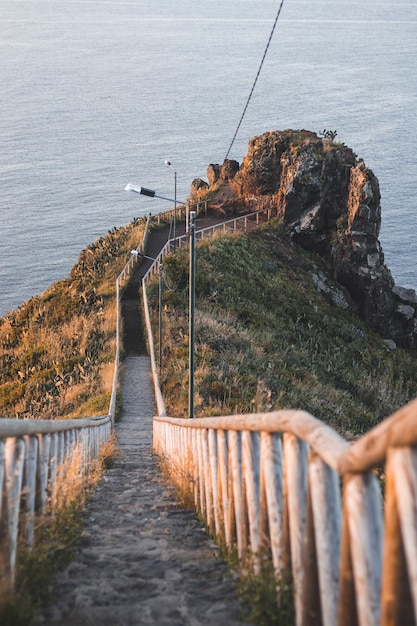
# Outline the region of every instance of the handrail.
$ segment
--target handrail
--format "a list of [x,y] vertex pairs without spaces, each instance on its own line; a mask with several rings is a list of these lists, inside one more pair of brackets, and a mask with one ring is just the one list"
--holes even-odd
[[[13,584],[19,539],[30,546],[33,542],[35,518],[46,513],[48,500],[53,508],[60,498],[60,490],[66,491],[63,478],[76,457],[77,471],[80,476],[88,476],[93,459],[97,458],[103,445],[109,437],[114,426],[119,375],[120,353],[120,297],[123,286],[130,274],[136,260],[132,254],[116,280],[116,345],[111,397],[108,414],[103,416],[93,416],[80,419],[54,420],[20,420],[9,418],[0,418],[0,550],[2,554],[2,569],[0,569],[0,584],[4,578]],[[152,217],[148,215],[143,238],[136,249],[144,251]]]
[[155,398],[156,402],[158,415],[162,416],[166,415],[166,409],[160,387],[155,357],[153,337],[152,333],[148,302],[146,290],[146,284],[144,280],[142,280],[143,303],[145,315],[145,321],[148,337],[148,341],[151,364],[151,372],[154,385]]
[[[153,417],[154,450],[163,458],[172,479],[183,492],[192,494],[197,512],[205,521],[209,530],[232,551],[236,546],[240,560],[252,555],[254,571],[259,573],[262,556],[270,554],[276,575],[292,573],[297,626],[323,625],[328,626],[367,626],[417,623],[417,398],[351,445],[329,426],[304,411],[283,410],[265,414],[238,415],[188,420],[166,416]],[[385,475],[385,510],[382,503],[381,484],[372,470],[382,464]],[[155,271],[155,263],[143,279],[143,287]],[[170,249],[169,241],[158,258],[158,263]],[[186,242],[186,237],[177,238],[178,246]],[[203,230],[209,234],[217,231],[210,227]],[[222,229],[229,230],[231,220]],[[154,377],[155,388],[160,382]],[[149,343],[153,342],[149,328]]]
[[355,442],[342,456],[339,461],[339,472],[342,474],[366,472],[376,467],[386,459],[390,449],[417,444],[417,398],[402,407],[391,416],[383,421]]
[[77,430],[99,426],[106,423],[112,419],[112,415],[95,416],[77,419],[57,420],[44,420],[40,419],[26,420],[18,420],[14,418],[0,418],[0,440],[9,437],[21,437],[26,435],[43,434],[48,434],[64,432],[70,429]]
[[[276,211],[268,207],[224,221],[218,223],[201,229],[196,229],[196,239],[202,239],[208,236],[213,236],[217,233],[226,232],[231,224],[234,226],[230,230],[234,232],[247,230],[251,219],[254,218],[256,225],[259,225],[259,219],[262,215],[266,214],[268,221]],[[189,235],[185,234],[168,240],[155,259],[144,276],[143,281],[148,282],[153,275],[157,273],[159,265],[172,250],[175,242],[177,247],[188,245]]]
[[[340,456],[349,448],[349,444],[331,427],[304,411],[298,410],[282,410],[274,412],[249,414],[204,418],[187,421],[187,428],[202,428],[227,431],[245,431],[254,433],[261,432],[269,433],[284,432],[290,433],[303,440],[334,470],[338,470]],[[184,418],[158,417],[159,421],[176,426],[184,427]]]
[[[414,422],[417,418],[417,400],[407,407],[407,420],[401,411],[389,419],[386,432],[397,432],[406,425],[412,428],[408,435],[397,440],[399,447],[388,445],[385,452],[386,503],[384,516],[380,483],[374,474],[348,465],[344,460],[352,454],[356,460],[363,451],[362,439],[350,445],[331,428],[303,411],[278,411],[273,413],[205,418],[191,420],[167,417],[154,417],[154,450],[164,458],[172,479],[184,492],[191,491],[197,512],[206,522],[209,529],[232,550],[236,544],[241,559],[252,553],[255,572],[260,572],[260,559],[266,552],[271,554],[276,574],[292,571],[297,621],[297,625],[321,624],[335,626],[412,623],[417,617],[417,439]],[[397,587],[402,584],[410,587],[412,603],[403,603]],[[381,458],[368,448],[368,458],[364,466],[379,463]],[[362,438],[372,443],[384,422]],[[402,620],[388,621],[391,614],[403,615]]]
[[[331,626],[407,624],[417,622],[417,398],[351,445],[330,427],[305,411],[281,410],[267,414],[237,415],[189,420],[167,417],[158,378],[146,291],[146,284],[160,261],[169,253],[173,240],[169,240],[142,280],[145,314],[158,414],[153,421],[155,451],[163,457],[174,482],[193,495],[196,509],[211,531],[231,550],[236,546],[240,560],[251,554],[255,572],[260,573],[262,556],[270,555],[277,575],[292,572],[297,626],[308,626],[313,623]],[[18,535],[30,545],[33,539],[35,512],[46,512],[48,498],[54,496],[59,478],[78,453],[80,474],[86,473],[113,426],[117,378],[115,373],[109,414],[74,420],[17,420],[6,418],[0,419],[0,493],[5,506],[0,510],[3,541],[7,550],[7,568],[0,575],[13,579]],[[260,216],[271,209],[266,209],[197,231],[201,238],[217,232],[249,228],[251,215],[259,223]],[[115,282],[118,309],[121,289],[137,259],[133,254]],[[382,466],[385,480],[385,507],[382,503],[381,484],[373,470]],[[151,219],[149,215],[139,251],[144,251]],[[119,346],[119,309],[116,324],[116,353]],[[176,239],[178,246],[187,242],[187,236]],[[119,362],[116,354],[115,371]]]

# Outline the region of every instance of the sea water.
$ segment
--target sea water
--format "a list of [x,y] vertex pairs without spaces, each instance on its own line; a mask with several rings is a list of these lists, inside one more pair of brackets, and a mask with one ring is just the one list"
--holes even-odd
[[[163,163],[169,159],[177,173],[179,201],[187,197],[193,178],[205,177],[209,163],[223,163],[259,67],[281,1],[273,0],[66,0],[0,0],[0,316],[68,274],[83,248],[113,227],[126,224],[134,217],[169,209],[170,204],[123,191],[127,182],[142,184],[169,198],[174,195],[174,172]],[[378,176],[382,194],[382,228],[380,237],[388,264],[397,284],[416,289],[417,213],[417,160],[415,156],[415,116],[417,108],[417,2],[366,0],[285,0],[260,76],[229,157],[241,161],[251,137],[273,129],[337,130],[337,139],[351,147]]]

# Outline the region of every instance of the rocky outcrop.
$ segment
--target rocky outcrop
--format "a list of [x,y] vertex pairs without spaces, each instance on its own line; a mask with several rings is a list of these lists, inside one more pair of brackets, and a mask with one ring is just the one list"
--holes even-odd
[[197,195],[202,191],[204,191],[203,192],[209,188],[209,186],[207,182],[200,178],[197,178],[192,181],[191,188],[191,198],[193,198]]
[[359,314],[386,338],[403,347],[417,347],[417,298],[414,291],[395,286],[391,273],[385,264],[382,248],[378,238],[381,224],[381,200],[378,180],[371,170],[345,145],[334,141],[335,132],[321,137],[311,131],[271,131],[250,140],[248,151],[238,171],[225,162],[222,166],[209,165],[208,178],[211,185],[220,181],[230,181],[235,193],[243,204],[250,202],[264,206],[267,200],[276,209],[292,239],[303,247],[316,252],[328,260],[330,273],[347,291]]
[[239,170],[239,163],[234,160],[230,160],[226,159],[222,165],[214,164],[209,165],[207,171],[207,175],[210,186],[212,186],[218,183],[228,182],[232,180],[236,175]]

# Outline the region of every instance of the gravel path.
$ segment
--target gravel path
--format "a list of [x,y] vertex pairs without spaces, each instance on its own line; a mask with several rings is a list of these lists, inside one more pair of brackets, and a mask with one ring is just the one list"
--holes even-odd
[[87,504],[85,527],[76,559],[58,578],[57,603],[46,610],[40,623],[47,625],[76,626],[131,626],[135,625],[180,626],[227,626],[242,625],[240,606],[233,583],[214,543],[209,539],[194,513],[183,509],[176,502],[173,491],[159,473],[157,461],[152,452],[152,416],[154,412],[154,396],[149,375],[150,365],[148,357],[131,355],[125,359],[122,377],[123,415],[116,428],[119,446],[123,455],[106,474]]

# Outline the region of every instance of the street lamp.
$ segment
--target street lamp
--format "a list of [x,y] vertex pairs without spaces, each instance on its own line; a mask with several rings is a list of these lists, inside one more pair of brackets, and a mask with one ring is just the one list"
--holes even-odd
[[174,202],[175,205],[176,200],[162,196],[158,195],[155,191],[144,187],[134,185],[130,183],[128,183],[125,188],[125,191],[130,191],[143,195],[150,197],[154,197],[169,201],[170,202]]
[[[159,368],[161,372],[162,366],[162,276],[163,266],[161,262],[158,263],[159,285]],[[137,257],[140,256],[140,257],[148,259],[152,261],[156,261],[156,259],[148,256],[140,252],[136,249],[131,250],[131,254]]]
[[194,364],[195,342],[195,282],[196,264],[195,243],[196,221],[196,211],[190,211],[190,227],[189,231],[190,237],[190,260],[189,283],[189,417],[194,418]]
[[[189,216],[189,224],[188,233],[190,237],[190,255],[189,290],[189,401],[188,406],[190,419],[194,417],[194,371],[195,367],[194,363],[195,341],[195,284],[196,262],[195,246],[196,220],[196,211],[190,211]],[[132,191],[136,193],[150,197],[155,197],[170,201],[172,201],[172,199],[157,195],[155,191],[147,188],[134,185],[130,183],[125,188],[126,191]],[[133,254],[142,254],[137,251],[132,251]],[[177,202],[175,197],[174,203]]]
[[173,247],[175,253],[176,247],[176,225],[177,193],[177,173],[170,161],[165,161],[165,165],[170,168],[174,171],[174,209],[173,230],[173,236],[174,242]]

